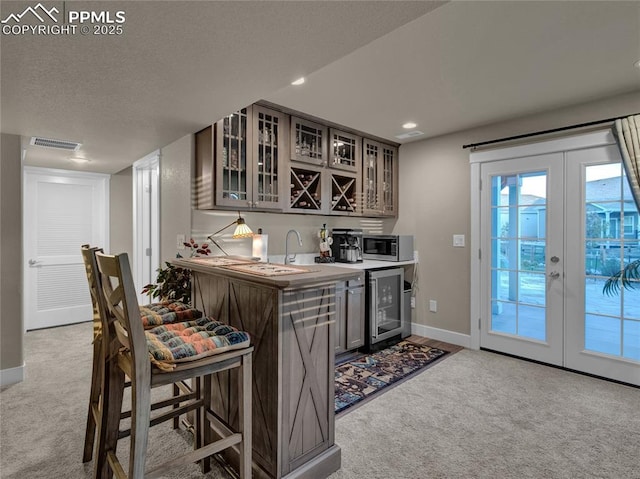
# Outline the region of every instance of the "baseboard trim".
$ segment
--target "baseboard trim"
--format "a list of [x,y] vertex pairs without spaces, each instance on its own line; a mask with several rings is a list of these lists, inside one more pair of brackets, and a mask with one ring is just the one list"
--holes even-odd
[[0,370],[0,387],[2,387],[18,383],[24,381],[24,363],[22,366]]
[[436,340],[446,342],[467,348],[471,348],[471,335],[445,330],[415,323],[411,323],[411,332],[414,334]]

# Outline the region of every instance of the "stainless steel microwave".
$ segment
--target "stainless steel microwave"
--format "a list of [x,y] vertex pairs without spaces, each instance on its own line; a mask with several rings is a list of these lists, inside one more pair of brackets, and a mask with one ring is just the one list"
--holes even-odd
[[363,259],[390,261],[409,261],[414,259],[414,239],[412,235],[363,235],[362,246],[362,251]]

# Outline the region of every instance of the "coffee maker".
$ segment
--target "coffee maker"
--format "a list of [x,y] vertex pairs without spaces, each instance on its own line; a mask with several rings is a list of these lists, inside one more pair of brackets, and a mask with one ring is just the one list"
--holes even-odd
[[361,229],[341,228],[332,230],[333,243],[332,248],[333,249],[336,262],[349,263],[355,263],[362,262],[362,237],[363,233]]

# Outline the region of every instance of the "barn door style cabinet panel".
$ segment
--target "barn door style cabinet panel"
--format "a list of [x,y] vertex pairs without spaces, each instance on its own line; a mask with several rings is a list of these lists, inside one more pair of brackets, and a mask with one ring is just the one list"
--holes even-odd
[[362,171],[363,216],[397,216],[397,191],[398,171],[397,159],[398,151],[396,147],[364,138],[363,142]]
[[[194,306],[221,321],[249,333],[254,348],[252,378],[252,478],[257,479],[281,479],[326,478],[341,467],[341,449],[335,442],[334,423],[335,346],[336,284],[347,284],[360,273],[351,269],[320,265],[307,273],[273,276],[255,275],[228,268],[216,267],[198,259],[173,259],[172,264],[190,269],[193,275],[192,290]],[[238,425],[237,371],[224,371],[213,379],[212,409],[232,427]],[[238,464],[238,452],[232,448],[224,451],[223,456],[233,465]]]
[[196,133],[196,199],[198,209],[211,209],[217,207],[239,209],[278,210],[282,208],[281,199],[283,192],[282,188],[285,156],[287,151],[288,125],[288,115],[255,105],[243,109],[220,120],[212,128],[208,128]]

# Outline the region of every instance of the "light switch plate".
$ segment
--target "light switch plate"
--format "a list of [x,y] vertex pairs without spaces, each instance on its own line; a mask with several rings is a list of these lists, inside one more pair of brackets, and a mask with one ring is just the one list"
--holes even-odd
[[437,301],[435,300],[429,300],[429,311],[434,313],[437,312]]
[[186,240],[186,238],[184,234],[178,234],[177,237],[177,241],[176,245],[177,249],[182,250],[186,249],[185,248],[184,243]]
[[465,245],[465,235],[463,234],[454,234],[453,237],[453,246],[456,247],[464,247]]

